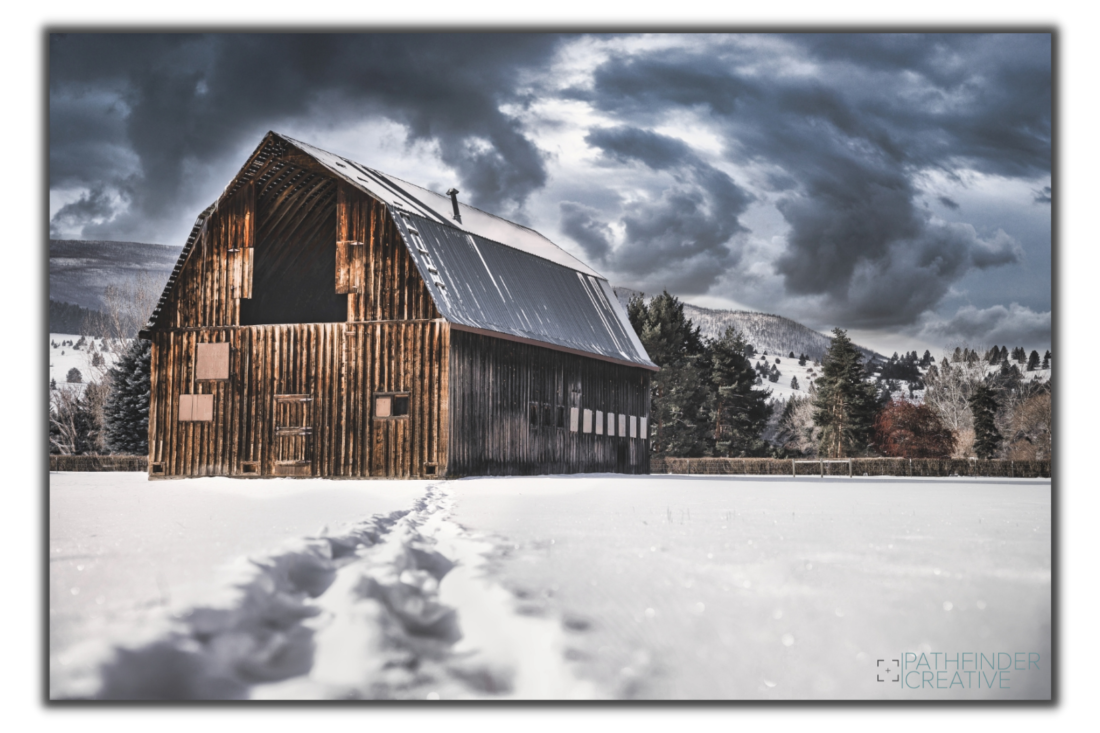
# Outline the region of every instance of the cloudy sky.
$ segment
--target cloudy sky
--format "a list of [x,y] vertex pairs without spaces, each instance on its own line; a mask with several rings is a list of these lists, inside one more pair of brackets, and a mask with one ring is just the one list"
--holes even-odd
[[198,212],[213,201],[269,129],[284,133],[438,191],[457,186],[464,201],[534,227],[617,283],[653,293],[665,289],[695,304],[779,313],[823,330],[839,325],[878,350],[996,344],[1044,349],[1050,344],[1052,71],[1049,34],[963,35],[406,35],[51,36],[49,54],[49,200],[51,237],[182,244]]

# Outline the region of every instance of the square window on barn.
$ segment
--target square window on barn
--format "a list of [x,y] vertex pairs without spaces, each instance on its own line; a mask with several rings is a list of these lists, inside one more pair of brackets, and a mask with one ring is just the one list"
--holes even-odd
[[629,420],[630,438],[636,438],[638,434],[637,429],[637,417],[632,415]]
[[593,411],[590,409],[583,409],[583,433],[589,434],[593,432]]
[[616,433],[615,430],[615,414],[608,412],[607,415],[607,435],[610,437],[614,437]]
[[199,343],[196,347],[196,356],[195,379],[200,380],[227,380],[229,376],[230,345],[226,342],[222,343]]
[[376,394],[374,400],[374,418],[379,419],[405,417],[409,415],[409,394],[397,394],[390,393],[386,394]]
[[576,407],[570,407],[570,432],[579,432],[579,416],[580,410]]
[[604,415],[603,411],[597,410],[595,413],[595,433],[598,435],[604,435]]
[[212,422],[213,410],[213,394],[185,394],[179,396],[179,422]]
[[625,437],[627,428],[626,425],[626,414],[618,414],[618,435],[621,437]]

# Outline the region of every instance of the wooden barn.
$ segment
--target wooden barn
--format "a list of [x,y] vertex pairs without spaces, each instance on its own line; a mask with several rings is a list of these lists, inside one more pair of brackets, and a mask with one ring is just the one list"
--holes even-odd
[[441,195],[276,133],[269,133],[218,200],[200,215],[142,337],[153,343],[148,468],[152,477],[412,477],[590,472],[647,473],[651,362],[605,278],[534,231],[460,203],[454,190]]

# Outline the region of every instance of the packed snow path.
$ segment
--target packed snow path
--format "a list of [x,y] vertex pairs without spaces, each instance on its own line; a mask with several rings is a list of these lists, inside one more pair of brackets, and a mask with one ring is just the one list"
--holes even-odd
[[561,629],[555,622],[515,614],[512,595],[483,576],[484,556],[492,547],[459,527],[451,519],[453,497],[446,487],[432,486],[410,509],[378,515],[340,532],[287,542],[274,552],[236,562],[220,593],[187,608],[149,614],[137,625],[59,651],[51,660],[51,697],[109,699],[460,699],[464,698],[585,699],[600,696],[594,685],[574,678],[565,660]]
[[[621,698],[694,699],[815,698],[910,699],[1048,698],[1050,694],[1050,481],[1041,480],[939,479],[786,479],[778,477],[577,476],[467,480],[414,486],[409,482],[244,482],[247,491],[294,491],[309,483],[312,510],[335,513],[329,487],[384,486],[387,492],[413,491],[420,497],[351,526],[288,542],[235,564],[221,592],[193,605],[153,608],[121,633],[69,623],[58,613],[80,558],[58,556],[51,564],[51,640],[99,631],[94,640],[72,646],[51,643],[51,697],[131,699],[456,699]],[[958,652],[1038,655],[1035,667],[1013,672],[1009,685],[908,689],[882,681],[879,659]],[[51,549],[70,541],[51,506]],[[147,492],[202,485],[201,481],[145,484]],[[112,527],[113,542],[132,541],[132,522]],[[237,530],[248,533],[248,517],[237,516]],[[101,495],[87,513],[104,512]]]

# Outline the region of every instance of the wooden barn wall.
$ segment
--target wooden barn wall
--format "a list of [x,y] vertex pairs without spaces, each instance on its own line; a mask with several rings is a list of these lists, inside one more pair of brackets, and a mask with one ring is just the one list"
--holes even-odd
[[167,311],[158,322],[168,327],[225,326],[237,325],[240,321],[240,299],[251,296],[252,271],[254,260],[255,228],[255,190],[251,184],[240,187],[232,196],[220,202],[204,223],[190,255],[180,271],[166,305]]
[[[154,477],[211,476],[246,476],[417,477],[442,474],[446,467],[448,442],[448,325],[441,321],[412,321],[403,323],[282,325],[153,332],[150,426],[150,474]],[[195,380],[196,343],[230,342],[230,369],[227,381]],[[407,392],[411,401],[408,417],[376,420],[372,413],[375,392]],[[179,422],[180,394],[213,394],[212,422]],[[296,415],[310,431],[309,437],[278,437],[276,421],[294,420]],[[298,471],[276,466],[277,452],[284,455],[289,452],[308,452],[309,464]],[[278,399],[278,395],[306,395],[309,401]]]
[[[611,472],[638,474],[649,473],[649,442],[646,438],[612,437],[570,430],[570,408],[588,409],[645,417],[649,417],[650,371],[544,348],[455,330],[451,332],[450,371],[450,442],[448,472],[450,476]],[[543,425],[531,426],[528,410],[531,402],[564,408],[564,428]]]
[[337,292],[347,292],[347,321],[378,321],[439,318],[440,314],[389,213],[384,205],[350,186],[341,183],[338,190],[336,221],[337,257],[336,282]]

